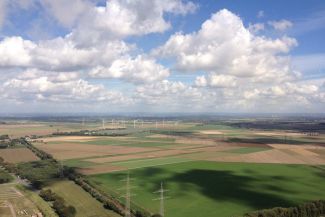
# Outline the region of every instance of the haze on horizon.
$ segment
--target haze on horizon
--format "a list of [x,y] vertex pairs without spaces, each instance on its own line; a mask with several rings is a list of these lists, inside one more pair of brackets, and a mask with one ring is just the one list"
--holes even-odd
[[100,112],[104,113],[117,112],[197,112],[289,113],[293,112],[314,113],[322,113],[325,107],[325,4],[323,0],[283,1],[267,1],[250,0],[246,1],[174,0],[32,0],[0,0],[0,94],[1,104],[0,113],[47,113]]

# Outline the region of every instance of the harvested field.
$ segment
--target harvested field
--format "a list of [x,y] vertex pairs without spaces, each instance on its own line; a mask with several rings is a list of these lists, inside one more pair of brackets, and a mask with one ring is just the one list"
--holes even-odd
[[152,148],[135,147],[115,146],[92,145],[85,144],[71,143],[49,144],[43,144],[37,143],[34,145],[43,150],[51,154],[56,158],[62,160],[66,159],[81,158],[110,155],[136,153],[140,152],[153,151],[159,150],[160,149]]
[[105,165],[100,165],[92,166],[85,168],[81,168],[77,169],[78,171],[79,172],[86,175],[90,175],[103,173],[107,173],[111,172],[118,171],[126,170],[128,168],[124,167],[115,165],[103,164]]
[[12,124],[14,125],[0,125],[0,130],[1,134],[7,134],[14,138],[20,137],[28,135],[47,135],[52,133],[55,132],[55,129],[50,128],[47,126],[43,125],[37,126],[33,125],[29,125],[25,124],[21,125],[17,124]]
[[85,160],[93,163],[104,163],[129,160],[136,159],[138,159],[153,158],[171,156],[185,154],[199,152],[196,150],[160,150],[162,151],[149,152],[137,154],[124,155],[120,156],[116,156],[100,158],[89,159]]
[[268,136],[288,136],[297,137],[305,135],[302,133],[295,132],[275,131],[261,131],[257,132],[252,132],[257,135]]
[[33,152],[26,148],[16,148],[14,149],[0,149],[0,158],[1,156],[4,160],[5,161],[11,163],[16,163],[34,161],[39,160],[38,158]]
[[215,141],[208,139],[194,138],[178,137],[177,139],[176,137],[175,143],[191,144],[204,145],[215,145],[216,143]]
[[225,134],[223,132],[216,130],[202,130],[204,131],[200,131],[198,132],[202,134],[213,135],[220,135]]
[[61,136],[57,137],[54,137],[42,138],[42,141],[47,142],[55,142],[59,141],[70,142],[74,141],[79,142],[83,142],[95,140],[103,137],[87,136]]
[[298,155],[309,156],[317,156],[319,155],[315,153],[306,149],[302,148],[299,148],[295,149],[288,149],[291,150],[293,152],[297,153]]
[[325,165],[325,158],[323,158],[320,156],[316,154],[316,156],[314,155],[308,155],[302,154],[293,150],[282,150],[282,152],[284,152],[302,161],[306,164],[315,165]]
[[237,162],[258,163],[270,163],[291,164],[325,164],[325,160],[314,156],[296,155],[292,154],[292,152],[288,152],[284,150],[279,150],[273,149],[271,150],[270,150],[258,152],[246,154],[239,154],[237,155],[217,157],[213,159],[208,159],[206,160],[211,160],[223,162]]
[[175,136],[160,134],[153,134],[155,135],[150,135],[146,137],[149,138],[171,138],[172,139],[177,137]]

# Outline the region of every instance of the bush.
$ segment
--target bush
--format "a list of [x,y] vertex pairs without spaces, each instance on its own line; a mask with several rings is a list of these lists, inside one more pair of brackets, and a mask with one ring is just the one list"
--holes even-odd
[[66,205],[64,199],[57,195],[49,189],[45,190],[41,190],[39,195],[46,201],[54,201],[53,204],[53,208],[60,217],[74,217],[76,213],[76,211],[75,207]]
[[57,197],[55,193],[54,193],[49,189],[45,190],[41,190],[39,194],[45,201],[55,201]]
[[74,217],[76,213],[76,209],[72,206],[66,206],[63,199],[58,199],[54,201],[53,206],[53,207],[60,217]]
[[8,172],[1,170],[0,171],[0,184],[7,183],[13,180],[13,178]]
[[135,216],[138,217],[150,217],[150,215],[147,215],[149,214],[142,211],[137,210],[135,213]]

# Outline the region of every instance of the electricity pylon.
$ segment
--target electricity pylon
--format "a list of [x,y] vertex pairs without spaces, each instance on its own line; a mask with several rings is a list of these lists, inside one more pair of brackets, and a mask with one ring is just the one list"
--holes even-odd
[[126,181],[126,194],[125,198],[126,196],[125,212],[125,217],[131,217],[130,208],[131,195],[130,192],[130,182],[129,173],[128,173]]
[[159,190],[153,193],[159,193],[160,195],[160,197],[153,200],[159,200],[160,202],[160,212],[159,214],[163,217],[165,216],[164,201],[166,199],[170,197],[167,197],[163,194],[169,190],[165,190],[163,187],[163,183],[161,181],[161,185],[160,190]]
[[120,181],[125,181],[126,183],[125,190],[126,190],[125,194],[126,195],[121,197],[125,197],[125,207],[124,216],[127,217],[131,217],[131,196],[135,196],[135,194],[131,194],[131,188],[130,183],[131,179],[130,178],[129,173],[128,171],[127,178],[123,180]]

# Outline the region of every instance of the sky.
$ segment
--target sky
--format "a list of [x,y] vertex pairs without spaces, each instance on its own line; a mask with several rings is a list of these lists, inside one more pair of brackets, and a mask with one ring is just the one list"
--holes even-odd
[[49,113],[98,112],[102,113],[119,112],[160,112],[271,113],[324,113],[325,104],[325,0],[264,0],[107,0],[0,0],[0,113]]

